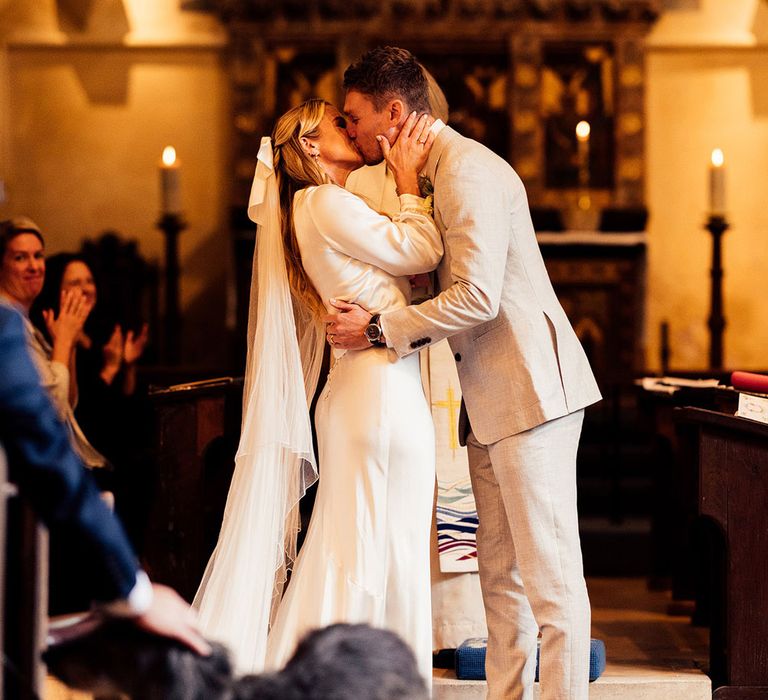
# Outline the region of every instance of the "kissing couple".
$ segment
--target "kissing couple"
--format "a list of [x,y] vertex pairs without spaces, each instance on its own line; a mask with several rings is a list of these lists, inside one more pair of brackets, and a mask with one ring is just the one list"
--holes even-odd
[[[576,456],[585,408],[601,397],[583,349],[554,293],[537,244],[523,182],[506,161],[444,123],[431,103],[430,78],[410,51],[382,46],[366,53],[344,72],[344,110],[314,98],[280,116],[270,138],[262,138],[248,211],[258,227],[252,282],[241,439],[220,534],[195,600],[206,635],[228,644],[243,672],[281,668],[307,631],[339,622],[365,623],[395,631],[410,645],[426,683],[431,682],[430,531],[435,474],[434,429],[420,379],[418,351],[447,337],[455,357],[464,400],[460,421],[480,523],[477,535],[479,572],[489,634],[486,668],[490,699],[532,698],[538,637],[541,633],[541,698],[588,699],[590,608],[583,573],[576,505]],[[299,499],[320,474],[312,518],[300,554],[296,556]],[[436,270],[438,288],[433,298],[411,306],[409,276]],[[331,367],[315,408],[316,459],[308,406],[315,394],[326,339],[331,346]],[[395,182],[396,209],[391,218],[368,205],[385,199],[387,182]],[[385,160],[387,166],[360,177],[357,169]],[[429,178],[435,197],[423,197],[418,184]]]

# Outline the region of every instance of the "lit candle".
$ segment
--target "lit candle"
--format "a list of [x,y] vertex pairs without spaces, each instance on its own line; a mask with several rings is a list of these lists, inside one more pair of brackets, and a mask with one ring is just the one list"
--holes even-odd
[[723,151],[717,148],[712,151],[711,158],[709,185],[710,185],[709,201],[711,214],[716,215],[722,215],[725,211],[725,179],[724,158]]
[[161,189],[161,211],[165,214],[177,214],[181,212],[180,182],[180,163],[177,159],[175,149],[171,146],[167,146],[163,151],[160,167]]
[[583,120],[578,122],[575,131],[578,144],[579,178],[580,185],[585,187],[589,185],[589,145],[591,129],[589,122]]
[[583,120],[578,122],[576,126],[576,135],[579,142],[586,142],[588,143],[590,135],[591,129],[589,122]]

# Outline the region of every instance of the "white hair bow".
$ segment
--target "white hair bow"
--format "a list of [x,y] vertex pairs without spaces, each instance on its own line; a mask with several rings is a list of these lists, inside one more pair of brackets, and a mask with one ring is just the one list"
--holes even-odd
[[264,136],[261,140],[260,148],[257,157],[257,163],[251,189],[247,211],[249,219],[258,224],[263,224],[265,217],[263,205],[266,199],[267,184],[270,177],[275,178],[274,165],[274,158],[272,142],[270,137]]

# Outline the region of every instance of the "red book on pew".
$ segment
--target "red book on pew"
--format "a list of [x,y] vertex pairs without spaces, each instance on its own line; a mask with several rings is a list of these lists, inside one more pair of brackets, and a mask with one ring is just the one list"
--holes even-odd
[[733,387],[739,391],[739,401],[736,415],[745,418],[762,422],[768,424],[768,375],[738,371],[731,374],[731,382]]
[[768,375],[741,371],[734,371],[731,376],[731,383],[734,388],[740,391],[744,391],[764,394],[768,394]]

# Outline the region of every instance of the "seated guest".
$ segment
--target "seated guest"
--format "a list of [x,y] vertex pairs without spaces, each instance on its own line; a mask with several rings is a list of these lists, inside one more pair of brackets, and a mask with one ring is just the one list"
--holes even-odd
[[107,460],[87,440],[72,412],[77,399],[75,363],[75,346],[93,304],[80,289],[70,289],[62,293],[58,314],[46,313],[45,320],[52,343],[29,321],[29,312],[44,283],[45,273],[44,239],[38,226],[27,217],[16,217],[0,222],[0,298],[18,306],[23,313],[30,353],[36,365],[44,387],[48,390],[59,415],[69,429],[73,447],[88,468],[99,468],[107,466]]
[[123,329],[98,302],[98,291],[91,265],[79,254],[61,253],[47,258],[44,283],[30,310],[30,319],[49,342],[54,342],[49,333],[50,319],[59,316],[61,299],[71,290],[80,290],[92,309],[77,339],[73,350],[77,387],[76,420],[91,444],[108,459],[116,471],[110,483],[115,494],[116,508],[135,548],[140,548],[144,521],[148,510],[148,496],[151,492],[147,470],[147,460],[143,458],[139,448],[142,443],[139,417],[147,412],[141,410],[138,398],[133,396],[136,390],[136,364],[145,349],[148,337],[146,323],[137,333],[132,329]]
[[[94,302],[77,287],[62,291],[57,313],[47,310],[42,314],[51,343],[42,331],[31,323],[29,316],[33,304],[43,289],[46,272],[43,237],[40,228],[25,216],[0,222],[0,299],[13,304],[22,312],[28,346],[43,387],[47,390],[61,420],[66,424],[72,446],[86,467],[92,470],[107,503],[113,505],[112,468],[105,456],[91,445],[80,427],[73,410],[77,400],[75,347]],[[70,547],[61,541],[67,535],[55,530],[50,539],[50,588],[49,611],[52,615],[79,611],[88,606],[89,598],[76,573],[84,563],[73,557]]]
[[[87,553],[80,558],[84,567],[79,573],[91,599],[108,615],[131,617],[136,625],[152,633],[177,640],[201,655],[210,653],[210,647],[200,635],[195,612],[170,588],[150,582],[139,566],[119,522],[102,501],[94,482],[71,447],[65,428],[40,384],[40,377],[29,355],[23,317],[17,310],[0,301],[0,443],[7,453],[12,477],[22,496],[29,500],[38,515],[49,528],[70,535],[67,539],[74,556],[79,551]],[[18,283],[25,283],[27,279],[20,275]]]
[[[148,339],[148,328],[145,323],[138,333],[131,329],[124,329],[112,319],[106,317],[107,312],[98,305],[98,291],[93,272],[87,260],[78,254],[61,253],[47,258],[44,284],[30,311],[30,319],[44,334],[48,335],[48,324],[45,319],[59,315],[62,295],[70,290],[79,289],[92,309],[75,344],[79,401],[76,412],[79,419],[83,402],[87,399],[92,405],[86,415],[90,416],[100,407],[113,404],[122,396],[130,396],[136,391],[136,364],[143,353]],[[93,430],[85,430],[93,443],[98,444]]]

